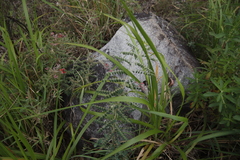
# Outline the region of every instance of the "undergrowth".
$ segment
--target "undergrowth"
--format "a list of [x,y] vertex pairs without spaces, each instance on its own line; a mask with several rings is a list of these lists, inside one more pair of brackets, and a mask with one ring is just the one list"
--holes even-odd
[[[238,142],[239,138],[240,105],[239,90],[240,81],[239,76],[239,47],[240,9],[238,0],[226,1],[222,0],[194,1],[188,0],[184,1],[172,0],[139,1],[131,0],[126,2],[127,6],[119,0],[115,1],[101,0],[85,1],[65,0],[57,2],[52,0],[30,1],[23,0],[0,2],[0,59],[0,155],[0,159],[70,159],[83,157],[91,159],[154,159],[158,158],[173,159],[238,159],[240,147]],[[168,77],[164,69],[162,86],[158,88],[156,76],[150,62],[152,57],[144,56],[148,61],[148,67],[138,63],[143,71],[129,71],[121,65],[119,61],[130,63],[128,60],[110,56],[97,50],[109,41],[119,27],[125,25],[146,54],[149,47],[155,55],[154,59],[163,64],[164,68],[169,68],[158,54],[148,37],[137,23],[130,10],[137,12],[145,12],[152,11],[162,16],[172,23],[185,36],[189,46],[202,64],[201,68],[196,71],[187,95],[192,111],[185,116],[173,115],[166,113],[165,109],[172,100],[168,86]],[[64,95],[78,97],[80,103],[88,89],[94,94],[92,100],[81,105],[88,106],[83,109],[84,114],[76,128],[64,119],[62,112],[67,109],[71,109],[79,105],[63,108]],[[112,79],[95,82],[94,71],[92,67],[97,63],[89,58],[89,53],[93,50],[99,52],[111,60],[118,68],[113,69],[107,76],[112,76]],[[113,131],[109,134],[95,142],[87,141],[94,149],[88,146],[82,149],[88,154],[84,154],[76,149],[88,127],[96,121],[106,124],[104,129]],[[124,134],[128,129],[119,128],[119,120],[127,124],[131,129],[139,126],[137,134],[129,138]],[[125,116],[123,113],[138,110],[149,120],[135,120]],[[143,40],[135,29],[119,20],[128,15],[143,35]],[[119,84],[118,89],[113,92],[105,92],[102,88],[105,82],[110,82]],[[89,113],[90,107],[101,107],[102,112],[92,113],[92,117],[87,123],[83,124],[85,118]],[[121,85],[130,87],[139,97],[129,97],[122,89]],[[115,72],[121,72],[131,77],[131,82],[114,77]],[[147,87],[134,76],[133,72],[145,75]],[[97,103],[110,103],[110,110],[97,105]],[[98,82],[99,86],[96,91],[92,91],[90,86]],[[105,96],[105,99],[99,100],[95,99],[97,95]],[[145,105],[148,109],[138,109],[139,104]],[[121,53],[135,57],[136,53]],[[180,90],[184,98],[184,89]]]

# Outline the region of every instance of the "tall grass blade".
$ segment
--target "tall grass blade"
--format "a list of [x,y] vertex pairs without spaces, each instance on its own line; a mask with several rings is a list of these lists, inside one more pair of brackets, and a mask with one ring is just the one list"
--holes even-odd
[[0,152],[0,156],[4,156],[4,157],[8,156],[15,160],[16,158],[14,154],[9,150],[11,149],[8,149],[0,140],[0,148],[1,148]]
[[22,0],[23,12],[24,12],[25,18],[27,25],[28,31],[30,35],[29,35],[30,37],[31,45],[33,48],[34,52],[37,58],[38,54],[38,51],[36,42],[36,38],[33,33],[33,29],[34,30],[31,24],[31,23],[28,11],[26,0]]
[[155,130],[150,130],[133,138],[129,140],[119,147],[109,154],[101,158],[103,160],[104,160],[121,151],[126,149],[128,147],[136,143],[137,143],[142,140],[150,136],[161,132],[162,131],[157,130],[159,129],[153,129]]
[[167,145],[168,144],[164,143],[158,147],[151,155],[151,156],[146,159],[148,160],[152,160],[157,158],[164,150]]

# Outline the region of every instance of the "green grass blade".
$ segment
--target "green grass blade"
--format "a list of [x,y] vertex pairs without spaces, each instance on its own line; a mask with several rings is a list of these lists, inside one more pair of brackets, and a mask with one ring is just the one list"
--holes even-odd
[[161,132],[162,131],[157,130],[159,129],[153,129],[155,130],[150,130],[135,137],[129,140],[119,147],[109,154],[101,158],[101,160],[104,160],[121,151],[134,144],[150,136]]
[[158,147],[152,154],[149,158],[146,159],[148,160],[152,160],[157,158],[164,150],[167,145],[168,144],[164,143]]
[[[123,0],[121,0],[123,5],[127,12],[130,18],[134,23],[137,27],[137,28],[143,36],[146,41],[147,42],[149,46],[152,50],[162,66],[164,77],[168,77],[166,70],[164,67],[166,67],[166,64],[163,56],[160,56],[159,52],[157,51],[155,46],[147,34],[143,29],[142,27],[136,19],[131,11],[127,6]],[[141,43],[143,43],[141,38],[139,37],[138,36],[139,35],[135,33],[137,33],[136,30],[132,30],[135,36],[137,35],[136,39],[137,38],[139,40],[141,46],[144,51],[144,53],[147,53],[147,51],[145,47],[141,45]]]
[[183,150],[178,146],[172,144],[179,152],[181,156],[181,157],[178,158],[180,159],[187,160],[187,156]]
[[38,51],[35,37],[33,33],[33,27],[32,27],[28,11],[26,0],[22,0],[23,11],[25,16],[25,18],[27,25],[28,31],[30,35],[31,45],[33,47],[35,55],[36,55],[37,58],[38,54]]
[[[155,127],[152,125],[148,123],[142,121],[129,118],[128,120],[133,123],[136,124],[138,124],[144,126],[148,128],[154,129]],[[89,114],[94,115],[100,117],[103,115],[105,114],[103,113],[91,111],[86,111],[88,110],[82,107],[80,108],[83,112],[87,112]],[[113,115],[110,115],[108,116],[105,117],[111,119]],[[121,121],[126,121],[123,119],[118,119]],[[138,110],[140,110],[140,108],[135,108]]]
[[[215,138],[223,136],[226,136],[238,134],[240,133],[240,130],[233,130],[229,131],[218,131],[214,133],[208,134],[210,135],[202,136],[194,140],[188,145],[193,146],[194,146],[198,143],[202,141]],[[185,153],[187,154],[191,151],[193,147],[190,147]]]
[[[28,141],[24,136],[22,132],[19,128],[15,121],[14,120],[12,116],[8,111],[7,114],[10,121],[8,122],[12,125],[8,125],[9,129],[13,131],[12,132],[13,136],[14,136],[19,148],[20,148],[21,152],[26,159],[27,157],[26,153],[25,149],[27,150],[31,156],[31,159],[36,160],[36,157],[31,145],[30,145]],[[26,148],[24,149],[22,148]]]
[[[80,104],[84,106],[85,105],[90,105],[100,103],[117,102],[128,102],[137,103],[146,104],[144,105],[148,106],[150,105],[148,101],[141,98],[136,97],[121,96],[117,97],[114,97],[110,98],[97,101]],[[49,114],[51,113],[55,113],[56,111],[60,111],[76,107],[80,106],[78,105],[74,105],[72,106],[61,108],[56,109],[49,111],[34,115],[26,117],[25,117],[19,120],[19,121],[28,119],[36,117],[43,115]]]
[[188,118],[184,117],[177,116],[175,115],[171,115],[166,113],[154,111],[150,111],[146,110],[146,112],[150,112],[149,113],[157,115],[163,117],[171,119],[178,121],[181,121],[185,123],[188,123]]
[[[81,130],[79,134],[77,136],[70,149],[69,148],[69,152],[64,152],[67,153],[65,160],[66,159],[70,159],[70,157],[75,149],[80,140],[84,133],[87,129],[98,117],[99,116],[95,116],[89,120],[84,126]],[[76,132],[77,134],[77,131]],[[63,158],[64,160],[64,157]]]
[[0,149],[1,147],[0,152],[0,156],[5,156],[3,157],[9,156],[13,159],[15,160],[16,158],[12,152],[0,141]]
[[22,75],[20,68],[18,64],[18,60],[17,55],[15,51],[15,49],[11,39],[6,29],[2,27],[0,27],[0,29],[2,32],[2,37],[5,43],[5,47],[7,48],[9,60],[9,69],[8,69],[4,67],[0,67],[5,71],[6,71],[12,75],[14,77],[9,78],[10,82],[15,85],[16,89],[18,89],[20,93],[23,93],[25,90],[25,82]]
[[111,61],[123,71],[129,76],[135,80],[135,81],[140,83],[140,81],[126,68],[119,62],[107,54],[93,47],[87,45],[81,44],[69,43],[65,43],[65,44],[77,46],[86,48],[97,52],[103,55]]
[[240,130],[233,130],[229,131],[219,131],[215,133],[210,134],[199,138],[191,142],[191,144],[194,143],[198,143],[198,142],[214,138],[218,137],[231,135],[238,134],[240,133]]

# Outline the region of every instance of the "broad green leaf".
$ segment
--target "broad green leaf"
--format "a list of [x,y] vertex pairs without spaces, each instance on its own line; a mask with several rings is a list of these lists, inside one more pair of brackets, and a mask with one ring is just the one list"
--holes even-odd
[[212,92],[208,92],[202,95],[206,97],[218,96],[220,94],[218,93]]
[[232,38],[231,40],[236,42],[240,42],[240,38]]
[[222,92],[218,94],[216,100],[218,102],[223,102],[221,101],[222,99]]
[[221,102],[220,101],[218,111],[221,112],[222,112],[223,103]]
[[225,36],[225,33],[221,33],[217,34],[213,32],[210,32],[208,33],[216,38],[221,38]]
[[232,95],[228,95],[224,94],[225,99],[226,98],[234,104],[236,104],[236,100],[233,96],[232,98]]
[[215,107],[219,106],[219,103],[212,103],[208,106],[211,107]]
[[234,118],[232,119],[238,120],[236,121],[240,121],[240,115],[236,115],[232,117]]

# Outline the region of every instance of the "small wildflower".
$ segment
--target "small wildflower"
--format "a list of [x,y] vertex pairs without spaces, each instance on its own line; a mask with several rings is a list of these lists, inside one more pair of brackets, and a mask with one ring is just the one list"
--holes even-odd
[[47,68],[46,66],[45,70],[49,70],[48,66]]
[[58,77],[58,75],[53,75],[53,78],[57,79]]
[[57,38],[61,38],[65,37],[64,34],[60,33],[58,35],[57,33]]
[[60,74],[65,74],[66,72],[65,68],[63,68],[61,69],[58,70],[62,73]]

